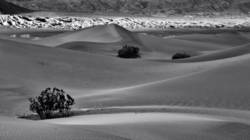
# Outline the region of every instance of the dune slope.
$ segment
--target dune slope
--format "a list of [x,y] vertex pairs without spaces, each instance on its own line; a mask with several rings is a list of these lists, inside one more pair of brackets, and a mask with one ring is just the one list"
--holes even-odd
[[178,60],[175,62],[194,62],[209,61],[223,59],[235,57],[243,55],[246,55],[250,53],[250,45],[248,44],[245,45],[236,47],[236,48],[225,49],[220,51],[218,51],[211,53],[203,55],[197,56],[183,60]]
[[126,42],[132,42],[135,40],[130,32],[123,28],[119,26],[114,24],[109,24],[111,25],[101,25],[88,28],[79,31],[73,32],[65,33],[50,37],[42,39],[43,40],[39,40],[36,42],[43,45],[52,46],[52,47],[55,46],[61,45],[65,43],[74,42],[80,42],[78,41],[85,42],[104,43]]
[[[207,40],[201,39],[205,37],[199,36],[200,40],[194,40],[190,39],[190,36],[186,37],[185,36],[172,38],[168,38],[164,39],[159,37],[155,37],[150,35],[146,35],[129,31],[124,28],[114,24],[109,25],[103,25],[89,28],[75,32],[62,33],[58,35],[52,36],[35,41],[30,41],[31,43],[36,44],[45,45],[51,47],[55,47],[81,51],[97,52],[116,53],[122,46],[126,44],[138,46],[142,52],[146,53],[146,57],[154,52],[154,54],[164,54],[165,58],[169,59],[174,53],[181,52],[186,52],[195,55],[205,53],[207,52],[220,50],[235,47],[243,44],[248,43],[248,39],[243,37],[239,34],[233,34],[229,33],[222,34],[219,39],[211,38],[211,43]],[[225,42],[225,39],[229,37],[231,38],[231,42],[235,42],[234,44],[229,42]],[[162,55],[153,55],[161,59]],[[224,44],[220,43],[224,41]],[[209,38],[209,35],[206,36]]]
[[[102,139],[127,140],[163,140],[167,139],[174,140],[191,140],[195,139],[214,140],[230,140],[249,139],[250,122],[249,118],[250,100],[249,74],[250,68],[249,64],[250,60],[248,39],[238,34],[221,34],[221,38],[215,38],[207,36],[212,42],[205,39],[205,35],[199,38],[192,35],[188,36],[176,37],[166,39],[149,35],[134,33],[115,25],[105,25],[74,32],[69,32],[43,38],[37,41],[26,39],[11,39],[4,37],[0,41],[0,133],[0,139],[7,140],[17,139],[44,140],[70,139],[74,140],[91,139],[98,140]],[[62,88],[73,96],[76,100],[75,111],[79,111],[79,116],[43,121],[36,121],[24,120],[15,118],[17,114],[29,113],[27,98],[38,95],[40,91],[48,87],[55,87]],[[142,59],[123,59],[116,57],[117,49],[126,44],[138,46],[142,52]],[[173,54],[182,51],[198,56],[174,62],[169,59]],[[86,114],[92,111],[81,112],[84,107],[94,108],[100,107],[96,114]],[[150,106],[154,105],[158,108],[145,111],[141,105]],[[117,113],[111,109],[104,114],[104,107],[108,107],[116,106]],[[173,112],[167,110],[163,112],[159,106],[169,106]],[[175,111],[177,106],[188,107],[191,108]],[[122,106],[132,106],[125,114]],[[231,35],[231,41],[224,43],[224,39]],[[220,110],[230,109],[226,113]],[[235,39],[235,44],[229,43]],[[201,107],[201,111],[196,110]]]
[[[222,60],[218,63],[213,61],[205,64],[211,66],[217,63],[218,65],[211,69],[188,75],[151,83],[135,86],[107,91],[105,94],[94,94],[87,97],[83,97],[79,100],[83,106],[97,101],[104,106],[121,105],[139,105],[149,105],[162,104],[188,106],[216,107],[220,108],[243,109],[249,110],[249,86],[250,82],[247,75],[250,68],[248,64],[250,59],[249,60],[249,54],[247,55],[229,59]],[[204,67],[204,65],[200,63],[196,63],[196,67]],[[108,99],[108,96],[113,97]],[[190,63],[186,65],[191,65]]]
[[[191,72],[201,70],[197,67],[187,66],[183,67],[183,65],[161,62],[148,61],[144,59],[132,60],[121,59],[116,57],[116,56],[91,53],[80,51],[72,51],[67,49],[53,48],[16,42],[5,40],[0,40],[0,56],[1,68],[0,70],[1,74],[0,78],[3,100],[2,105],[3,109],[0,111],[5,112],[14,113],[15,111],[22,112],[22,106],[16,107],[18,108],[13,107],[14,111],[9,108],[3,108],[6,103],[12,106],[11,102],[15,100],[15,104],[18,101],[27,102],[25,99],[36,94],[41,90],[49,86],[54,86],[63,87],[71,92],[75,97],[87,94],[91,89],[113,88],[145,83],[164,79],[186,74]],[[6,100],[6,98],[11,95],[10,100]]]

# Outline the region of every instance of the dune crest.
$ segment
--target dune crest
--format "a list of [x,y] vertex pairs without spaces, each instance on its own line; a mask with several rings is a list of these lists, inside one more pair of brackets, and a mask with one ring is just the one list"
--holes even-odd
[[[211,52],[233,48],[249,42],[248,38],[241,37],[240,34],[230,34],[230,33],[222,35],[221,39],[223,39],[228,36],[231,36],[232,40],[239,42],[233,45],[229,43],[228,44],[212,43],[205,41],[200,40],[194,41],[187,37],[184,39],[185,37],[164,38],[132,32],[118,25],[114,24],[107,25],[100,25],[92,27],[87,28],[79,31],[73,32],[68,32],[52,36],[46,38],[42,38],[38,40],[33,41],[35,40],[29,41],[34,44],[45,45],[51,47],[64,48],[68,49],[81,51],[86,52],[93,52],[98,53],[103,52],[115,55],[116,51],[126,44],[135,46],[140,48],[140,50],[146,54],[144,55],[152,58],[165,59],[171,59],[171,56],[179,52],[184,52],[189,53],[194,56],[209,52]],[[224,40],[217,40],[222,41]]]
[[113,24],[109,24],[111,25],[100,25],[88,28],[74,32],[65,33],[46,38],[37,41],[37,43],[45,45],[55,47],[53,46],[58,46],[66,43],[75,42],[79,42],[98,43],[104,43],[102,44],[108,43],[112,44],[113,43],[121,43],[125,42],[126,43],[133,42],[133,35],[131,35],[132,33],[120,26]]

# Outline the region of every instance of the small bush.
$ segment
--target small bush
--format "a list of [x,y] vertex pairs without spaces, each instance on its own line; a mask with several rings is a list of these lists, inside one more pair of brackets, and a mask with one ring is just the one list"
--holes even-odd
[[173,55],[172,58],[173,60],[178,59],[183,59],[191,57],[192,56],[186,53],[177,53]]
[[122,47],[123,48],[119,50],[118,53],[118,57],[123,58],[136,58],[140,57],[139,51],[140,51],[138,47],[130,46],[126,45]]
[[33,112],[38,114],[41,120],[42,119],[46,119],[53,118],[54,114],[56,117],[59,113],[62,116],[68,116],[70,109],[71,111],[71,106],[75,104],[75,102],[73,98],[69,95],[64,92],[63,90],[59,90],[58,88],[52,88],[54,89],[48,88],[44,90],[43,90],[39,96],[34,98],[29,98],[30,106],[30,110]]

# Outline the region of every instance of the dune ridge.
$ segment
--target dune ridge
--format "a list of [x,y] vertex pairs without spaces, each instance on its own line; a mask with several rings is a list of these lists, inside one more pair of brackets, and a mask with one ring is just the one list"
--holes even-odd
[[[125,42],[126,43],[135,43],[139,44],[135,41],[134,35],[129,31],[122,27],[115,24],[111,24],[107,25],[101,25],[89,28],[84,29],[73,33],[69,32],[70,33],[61,34],[46,38],[36,41],[40,44],[41,44],[49,46],[58,46],[66,43],[75,42],[80,42],[99,43],[111,43],[109,44],[116,43],[121,42],[121,43]],[[57,41],[53,40],[56,39]]]
[[241,47],[232,48],[224,50],[219,51],[212,53],[204,55],[198,56],[197,56],[183,60],[178,60],[175,62],[193,62],[210,61],[219,59],[223,59],[235,57],[243,55],[246,55],[250,53],[249,48],[250,50],[250,44],[245,44],[247,45],[239,46]]
[[[53,36],[53,39],[64,39],[57,41],[57,44],[50,44],[47,40],[51,38],[45,39],[38,41],[39,44],[46,44],[50,46],[54,46],[57,45],[57,47],[66,48],[74,50],[81,50],[85,51],[87,50],[91,51],[91,49],[95,48],[101,51],[103,48],[107,53],[108,51],[112,52],[117,51],[121,46],[126,44],[138,46],[142,51],[149,52],[154,52],[158,53],[165,54],[168,59],[170,55],[179,52],[184,52],[189,53],[193,55],[199,55],[179,62],[190,61],[188,62],[201,61],[206,61],[219,59],[228,58],[241,55],[248,53],[248,47],[247,43],[250,41],[245,37],[238,34],[225,34],[223,35],[231,38],[236,42],[240,42],[233,45],[229,42],[226,44],[212,44],[205,41],[193,41],[189,39],[181,39],[186,37],[185,36],[181,37],[163,39],[158,37],[154,37],[149,35],[145,35],[137,33],[134,33],[114,24],[110,25],[103,25],[82,30],[72,34],[71,33],[63,35]],[[87,37],[95,38],[102,42],[95,42]],[[106,36],[100,38],[104,33]],[[221,42],[226,38],[221,38]],[[85,39],[77,38],[80,36]],[[94,36],[100,36],[98,37],[92,37]],[[239,44],[244,44],[242,46]],[[99,32],[95,31],[98,30]],[[204,55],[202,54],[207,53]]]

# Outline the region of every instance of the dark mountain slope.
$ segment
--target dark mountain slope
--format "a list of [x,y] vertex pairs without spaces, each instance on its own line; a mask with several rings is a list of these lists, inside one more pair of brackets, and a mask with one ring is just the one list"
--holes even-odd
[[0,13],[3,14],[16,14],[30,12],[32,11],[25,8],[18,6],[9,2],[7,2],[4,0],[0,0]]
[[37,10],[69,11],[74,12],[98,12],[102,13],[104,12],[111,13],[115,12],[120,13],[139,14],[150,15],[162,13],[163,14],[181,14],[200,13],[204,13],[209,14],[225,12],[228,13],[248,13],[250,10],[250,0],[52,0],[54,1],[48,0],[7,0],[15,3],[25,7]]

